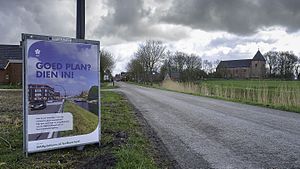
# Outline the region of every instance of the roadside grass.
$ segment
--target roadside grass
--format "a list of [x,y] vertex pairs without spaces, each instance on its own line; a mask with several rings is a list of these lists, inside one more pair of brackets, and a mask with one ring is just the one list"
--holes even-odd
[[187,82],[185,83],[168,80],[158,84],[151,85],[137,84],[145,87],[150,87],[178,92],[200,96],[204,96],[212,98],[222,99],[224,100],[266,107],[268,107],[281,110],[297,112],[300,113],[300,81],[261,80],[210,80],[195,82]]
[[82,134],[86,134],[90,133],[95,130],[98,124],[98,116],[82,108],[74,103],[70,102],[71,101],[66,101],[64,104],[64,112],[70,112],[73,116],[73,130],[60,132],[60,135],[63,136],[69,136]]
[[0,89],[21,89],[22,87],[22,85],[14,85],[6,84],[8,85],[4,84],[0,84]]
[[214,96],[241,102],[260,105],[288,111],[300,112],[300,81],[282,81],[276,80],[278,81],[272,80],[223,80],[219,81],[205,81],[199,84],[202,88],[206,88],[207,91],[206,96]]
[[[116,168],[152,168],[157,168],[154,161],[152,150],[150,143],[145,137],[138,122],[134,116],[133,108],[129,104],[127,100],[121,95],[113,92],[108,91],[106,92],[102,92],[102,98],[106,98],[102,103],[102,112],[109,112],[106,114],[102,114],[102,124],[108,124],[103,126],[103,132],[126,133],[128,133],[124,135],[128,135],[128,139],[126,140],[126,144],[122,145],[122,150],[115,150],[114,153],[116,154],[118,161]],[[111,138],[107,140],[103,140],[104,145],[109,143]],[[116,109],[118,107],[121,109]]]
[[161,83],[162,85],[162,83],[155,82],[151,84],[150,83],[144,84],[146,83],[141,83],[128,81],[126,83],[138,85],[138,86],[149,87],[153,88],[162,89]]
[[103,98],[101,100],[102,104],[101,108],[102,112],[102,133],[101,146],[97,145],[86,145],[83,151],[77,151],[73,148],[67,148],[63,149],[31,154],[26,158],[23,153],[22,142],[23,144],[22,131],[22,115],[21,92],[0,92],[0,168],[86,168],[157,168],[157,167],[153,160],[155,155],[152,151],[151,145],[142,131],[140,126],[135,117],[133,109],[128,103],[128,102],[123,96],[116,93],[106,91],[101,93]]
[[114,86],[112,82],[103,82],[105,83],[101,83],[101,89],[114,89],[119,87],[115,84],[114,83]]

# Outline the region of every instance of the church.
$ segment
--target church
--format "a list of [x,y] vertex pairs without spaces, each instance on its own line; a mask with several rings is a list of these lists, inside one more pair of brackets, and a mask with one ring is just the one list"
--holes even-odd
[[257,52],[252,59],[233,60],[221,61],[217,67],[216,71],[221,77],[226,78],[233,78],[242,79],[255,78],[260,79],[265,77],[266,71],[266,61],[265,59],[259,50]]

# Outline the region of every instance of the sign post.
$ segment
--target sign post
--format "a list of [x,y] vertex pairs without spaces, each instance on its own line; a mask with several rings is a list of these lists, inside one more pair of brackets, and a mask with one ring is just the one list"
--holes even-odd
[[23,46],[23,87],[24,137],[24,150],[26,154],[30,153],[70,147],[82,146],[88,144],[100,143],[101,133],[100,117],[101,113],[100,104],[100,95],[99,91],[100,83],[100,65],[99,52],[100,42],[94,41],[53,36],[46,36],[27,34],[22,34]]

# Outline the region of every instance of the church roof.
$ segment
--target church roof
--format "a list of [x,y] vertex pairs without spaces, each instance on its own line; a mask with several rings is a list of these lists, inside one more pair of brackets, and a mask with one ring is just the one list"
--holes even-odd
[[255,55],[252,60],[255,61],[267,61],[265,59],[259,50],[258,50],[256,54]]
[[231,68],[246,67],[250,67],[251,65],[251,63],[252,59],[244,59],[242,60],[235,60],[221,61],[218,66],[220,68]]
[[218,66],[218,68],[233,68],[250,67],[251,65],[251,61],[266,61],[265,59],[259,50],[258,50],[254,57],[251,59],[234,60],[221,61]]

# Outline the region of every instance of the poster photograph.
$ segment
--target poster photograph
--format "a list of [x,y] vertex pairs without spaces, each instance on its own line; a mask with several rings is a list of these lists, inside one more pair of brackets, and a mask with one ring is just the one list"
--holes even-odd
[[99,41],[80,40],[69,38],[23,34],[23,38],[24,78],[24,137],[24,150],[28,153],[36,152],[95,143],[99,143],[100,139],[100,96],[98,86],[100,86],[99,64]]

